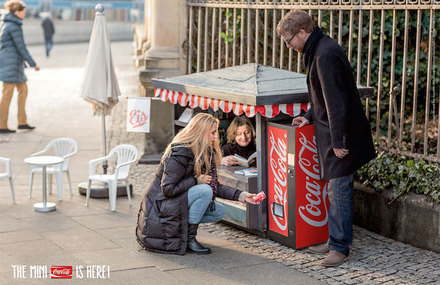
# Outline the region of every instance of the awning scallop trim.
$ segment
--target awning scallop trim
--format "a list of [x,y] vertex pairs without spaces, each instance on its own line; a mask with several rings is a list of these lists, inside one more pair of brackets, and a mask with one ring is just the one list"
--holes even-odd
[[263,117],[271,118],[277,115],[281,112],[289,115],[293,117],[298,116],[302,110],[307,111],[310,107],[310,103],[302,103],[286,104],[270,105],[254,106],[245,104],[226,101],[189,94],[161,88],[155,88],[155,97],[159,97],[163,102],[169,101],[174,104],[178,104],[184,107],[187,106],[194,108],[199,107],[204,110],[208,109],[210,106],[215,112],[220,109],[226,113],[232,112],[236,115],[240,115],[244,114],[248,117],[254,117],[256,113],[260,113]]

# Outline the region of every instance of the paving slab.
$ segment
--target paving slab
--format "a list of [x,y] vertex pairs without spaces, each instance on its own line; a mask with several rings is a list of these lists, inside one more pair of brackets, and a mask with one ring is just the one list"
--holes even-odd
[[163,271],[179,271],[183,269],[194,268],[214,268],[217,266],[212,262],[206,258],[202,255],[188,254],[183,255],[183,256],[171,254],[165,254],[157,253],[140,249],[139,254],[146,260],[150,260],[154,265],[156,267]]
[[123,248],[114,248],[116,249],[94,250],[86,252],[74,253],[74,256],[81,260],[83,264],[106,265],[110,266],[111,271],[124,270],[128,270],[138,268],[150,267],[155,266],[155,260],[147,259],[141,254],[137,252],[132,252],[127,250]]
[[0,272],[0,284],[15,284],[19,285],[26,284],[35,285],[39,285],[46,284],[41,280],[37,279],[33,279],[27,278],[29,279],[14,278],[14,276],[12,272]]
[[12,256],[23,257],[28,257],[32,256],[36,258],[40,258],[49,255],[63,255],[63,250],[58,246],[54,243],[46,239],[42,239],[40,240],[35,240],[16,242],[14,243],[0,244],[0,250],[4,253]]
[[105,284],[120,285],[122,284],[127,285],[150,284],[170,285],[174,285],[179,284],[177,280],[168,273],[167,272],[163,272],[153,267],[147,267],[138,269],[111,271],[110,278],[96,279],[87,278],[86,271],[87,270],[83,270],[83,279],[76,278],[76,274],[71,280],[57,280],[49,279],[43,280],[44,284],[83,284],[98,285]]
[[62,248],[65,252],[76,253],[88,252],[96,250],[102,250],[109,249],[120,248],[120,246],[110,240],[108,236],[106,237],[99,234],[89,229],[84,227],[79,228],[71,229],[63,231],[51,232],[47,232],[42,234],[45,238]]
[[214,264],[218,267],[229,269],[237,267],[257,265],[267,263],[271,263],[272,261],[241,247],[237,246],[231,245],[227,247],[217,247],[210,243],[205,242],[204,245],[210,247],[213,252],[209,255],[203,256],[206,261]]
[[197,280],[196,284],[260,284],[264,285],[271,284],[296,284],[300,285],[325,284],[298,271],[292,269],[282,264],[276,262],[272,263],[265,263],[249,266],[240,266],[226,269],[221,267],[207,268],[191,268],[174,271],[170,271],[170,274],[180,281],[186,283],[192,284],[192,280]]
[[104,229],[116,227],[132,226],[135,224],[129,220],[125,217],[121,216],[121,214],[117,212],[111,212],[107,212],[109,213],[84,216],[80,216],[72,217],[73,220],[82,225],[88,228],[93,229]]
[[[9,273],[13,272],[12,264],[13,265],[20,264],[18,257],[10,254],[0,249],[0,274],[5,273]],[[2,283],[0,280],[0,284],[5,284],[7,283]],[[0,279],[1,281],[1,276]]]
[[135,231],[133,225],[129,225],[129,226],[120,227],[116,227],[104,229],[99,229],[95,230],[95,232],[101,235],[109,238],[112,240],[123,240],[128,239],[135,240]]
[[19,220],[9,215],[4,215],[0,220],[0,233],[5,232],[17,231],[21,229],[22,227],[19,222]]
[[20,219],[20,224],[19,222],[20,227],[25,227],[33,230],[37,232],[43,232],[62,231],[79,228],[82,226],[80,224],[71,218],[63,215],[55,211],[47,213],[34,212],[34,216],[28,218],[24,218]]
[[17,231],[13,231],[0,233],[0,244],[11,244],[19,242],[31,241],[44,239],[44,236],[37,232],[30,230],[19,230]]

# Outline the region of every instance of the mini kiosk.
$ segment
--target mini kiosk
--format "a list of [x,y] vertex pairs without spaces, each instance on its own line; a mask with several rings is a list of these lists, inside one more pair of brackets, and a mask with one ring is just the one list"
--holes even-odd
[[[201,112],[212,112],[220,118],[225,113],[232,112],[236,115],[245,115],[250,118],[255,117],[258,175],[252,177],[234,173],[243,167],[238,166],[228,167],[221,166],[219,170],[219,182],[252,193],[265,192],[267,199],[258,205],[252,205],[218,199],[225,207],[227,211],[224,221],[256,234],[268,237],[293,248],[300,248],[327,241],[328,237],[328,210],[327,181],[320,181],[316,142],[313,124],[299,129],[291,125],[292,118],[309,109],[306,75],[257,64],[251,63],[222,69],[162,79],[152,79],[152,85],[155,89],[155,96],[175,104],[174,113],[174,131],[184,127],[194,113]],[[373,93],[373,89],[364,87],[359,89],[363,96]]]

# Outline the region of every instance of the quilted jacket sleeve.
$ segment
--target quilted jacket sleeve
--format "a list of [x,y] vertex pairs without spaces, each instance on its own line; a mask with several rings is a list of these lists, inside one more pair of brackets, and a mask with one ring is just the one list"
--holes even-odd
[[242,191],[236,189],[225,185],[219,184],[218,188],[217,189],[217,196],[220,198],[231,200],[238,201],[239,196]]
[[193,175],[193,168],[194,166],[190,164],[191,158],[187,156],[183,156],[175,154],[171,154],[165,159],[164,164],[164,169],[161,182],[161,188],[164,196],[169,197],[173,197],[179,195],[183,193],[193,186],[197,184],[197,179]]
[[35,66],[36,64],[29,53],[26,47],[24,40],[23,32],[21,28],[17,25],[12,25],[10,31],[11,37],[16,48],[19,53],[23,59],[27,62],[28,62],[31,67]]

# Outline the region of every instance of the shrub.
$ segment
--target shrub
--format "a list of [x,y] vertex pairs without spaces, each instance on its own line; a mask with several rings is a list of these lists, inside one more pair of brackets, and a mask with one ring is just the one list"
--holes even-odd
[[357,171],[356,178],[363,184],[373,188],[377,191],[384,189],[388,189],[393,191],[393,196],[395,199],[411,191],[420,194],[426,195],[432,201],[440,203],[440,168],[438,164],[420,159],[415,160],[406,156],[392,154],[384,151],[379,153],[378,157],[367,164]]

